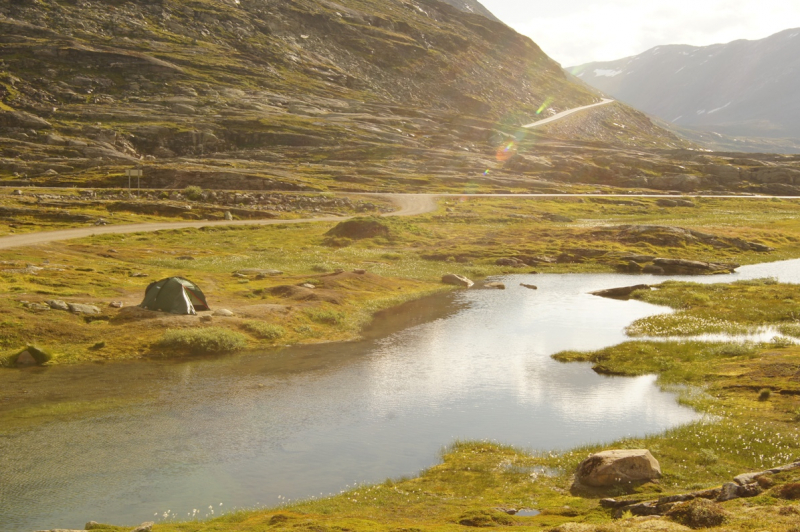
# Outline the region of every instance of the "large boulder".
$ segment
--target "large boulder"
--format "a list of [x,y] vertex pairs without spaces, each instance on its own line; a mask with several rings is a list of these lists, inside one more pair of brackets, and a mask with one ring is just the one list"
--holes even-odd
[[451,285],[464,287],[468,288],[473,286],[474,282],[467,278],[463,276],[456,274],[445,274],[442,278],[443,283]]
[[583,485],[593,487],[607,487],[638,482],[654,480],[661,477],[661,471],[659,463],[648,450],[643,449],[637,450],[614,450],[604,451],[590,456],[579,465],[576,474],[576,482]]

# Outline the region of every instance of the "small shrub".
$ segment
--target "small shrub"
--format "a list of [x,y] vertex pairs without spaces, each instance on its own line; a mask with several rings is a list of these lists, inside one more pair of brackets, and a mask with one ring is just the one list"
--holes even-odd
[[247,344],[247,339],[243,334],[220,327],[210,327],[206,328],[184,329],[168,329],[157,343],[157,346],[163,348],[189,351],[200,354],[229,352],[243,349]]
[[771,397],[772,391],[769,389],[765,388],[761,390],[760,390],[758,398],[759,401],[768,401]]
[[782,499],[793,500],[800,500],[800,483],[788,483],[775,488],[775,493],[778,497]]
[[686,503],[675,506],[666,513],[667,517],[679,523],[694,529],[715,527],[721,525],[728,520],[727,512],[717,504],[711,501],[705,499],[699,498]]
[[286,332],[284,328],[278,325],[253,320],[245,322],[243,326],[245,330],[254,336],[260,339],[272,341],[276,340],[284,336]]
[[320,309],[310,309],[305,311],[305,314],[314,322],[327,325],[339,325],[343,323],[345,319],[345,313],[332,310]]
[[709,465],[717,463],[719,461],[719,457],[712,451],[704,448],[700,450],[699,457],[699,463],[705,465]]
[[458,523],[464,526],[477,527],[494,527],[500,525],[504,525],[508,526],[514,524],[513,519],[503,512],[492,510],[473,510],[462,514],[459,518]]
[[192,201],[196,201],[202,199],[202,193],[203,191],[201,187],[197,186],[187,186],[183,192],[186,197]]

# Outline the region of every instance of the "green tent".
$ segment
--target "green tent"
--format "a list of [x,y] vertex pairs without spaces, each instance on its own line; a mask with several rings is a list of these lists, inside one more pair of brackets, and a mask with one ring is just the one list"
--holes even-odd
[[158,310],[176,314],[196,314],[196,310],[210,310],[203,293],[197,285],[186,279],[179,277],[170,277],[152,283],[146,287],[144,301],[138,306],[152,310]]

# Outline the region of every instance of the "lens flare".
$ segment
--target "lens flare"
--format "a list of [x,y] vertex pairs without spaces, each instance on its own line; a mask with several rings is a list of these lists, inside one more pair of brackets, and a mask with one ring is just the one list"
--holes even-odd
[[517,145],[516,141],[509,141],[498,148],[496,153],[496,157],[499,162],[504,162],[511,158],[515,154],[517,150]]
[[554,99],[555,98],[549,97],[548,97],[541,106],[536,112],[537,115],[539,115],[545,110],[553,103]]

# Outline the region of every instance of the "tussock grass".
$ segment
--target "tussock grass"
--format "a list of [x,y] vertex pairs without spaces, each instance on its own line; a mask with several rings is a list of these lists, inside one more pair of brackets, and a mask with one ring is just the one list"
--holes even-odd
[[257,338],[264,340],[273,341],[278,340],[286,334],[286,330],[282,327],[278,325],[261,321],[253,320],[243,322],[243,328],[249,333]]
[[157,347],[163,349],[170,349],[199,354],[232,352],[240,350],[247,346],[247,338],[240,333],[221,327],[208,327],[206,328],[180,329],[167,329],[157,343]]

